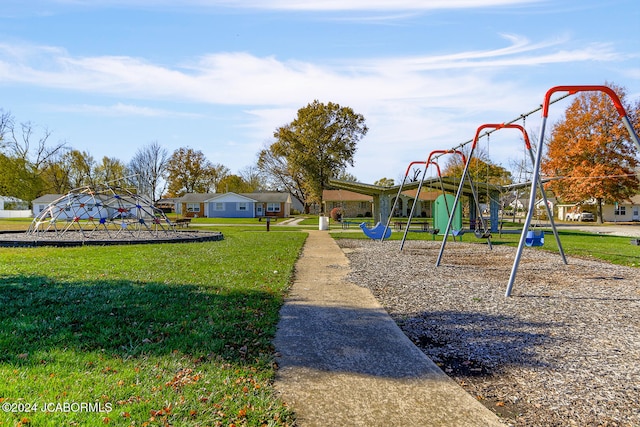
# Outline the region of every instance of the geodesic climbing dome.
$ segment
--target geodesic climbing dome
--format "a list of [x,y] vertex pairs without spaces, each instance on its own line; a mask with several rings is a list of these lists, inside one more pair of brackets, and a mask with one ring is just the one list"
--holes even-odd
[[26,234],[36,235],[53,232],[59,237],[71,232],[81,234],[83,239],[90,238],[96,234],[106,235],[111,239],[126,237],[156,237],[170,233],[176,233],[174,226],[162,211],[154,206],[152,202],[141,195],[133,193],[127,189],[107,186],[101,189],[86,187],[74,190],[50,203],[33,220]]

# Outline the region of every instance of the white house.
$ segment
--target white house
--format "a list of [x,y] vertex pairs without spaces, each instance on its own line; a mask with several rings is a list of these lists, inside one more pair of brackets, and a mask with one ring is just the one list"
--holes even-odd
[[0,196],[0,218],[19,218],[30,217],[32,214],[28,207],[28,202],[22,200],[15,197],[7,196]]

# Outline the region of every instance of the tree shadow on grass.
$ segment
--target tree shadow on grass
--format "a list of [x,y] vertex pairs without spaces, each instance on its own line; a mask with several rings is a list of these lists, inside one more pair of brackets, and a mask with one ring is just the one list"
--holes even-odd
[[57,349],[69,349],[77,351],[102,351],[108,354],[125,358],[146,355],[164,355],[175,351],[197,357],[219,357],[230,362],[243,362],[272,351],[271,340],[275,331],[278,309],[282,302],[278,295],[256,291],[231,292],[223,293],[219,289],[184,285],[101,280],[90,282],[58,282],[44,276],[0,276],[0,362],[22,363],[26,354]]

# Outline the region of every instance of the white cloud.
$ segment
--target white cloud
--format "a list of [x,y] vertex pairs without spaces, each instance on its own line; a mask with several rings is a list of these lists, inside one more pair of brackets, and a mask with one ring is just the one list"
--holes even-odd
[[[226,52],[207,54],[188,63],[167,67],[138,58],[123,56],[76,57],[59,47],[0,44],[0,84],[36,86],[88,95],[105,95],[124,101],[108,106],[77,105],[65,108],[97,114],[157,117],[177,117],[180,113],[144,106],[157,101],[224,106],[239,106],[249,118],[244,126],[251,143],[241,143],[257,152],[277,127],[290,122],[295,116],[297,109],[315,99],[347,105],[365,116],[371,131],[359,146],[356,167],[375,175],[379,173],[381,160],[387,162],[385,169],[403,171],[409,161],[422,160],[432,149],[448,149],[473,136],[480,119],[488,118],[490,122],[508,120],[542,101],[540,87],[522,87],[519,74],[527,67],[566,63],[574,67],[581,63],[624,60],[609,44],[595,44],[573,47],[570,39],[564,38],[534,42],[517,35],[504,35],[505,46],[492,49],[464,51],[443,55],[425,55],[375,58],[319,63],[278,59],[274,56],[260,57],[247,52]],[[498,156],[520,151],[520,146],[510,146],[492,153]],[[383,154],[392,147],[392,156]],[[372,177],[360,177],[367,182]]]
[[563,40],[534,43],[520,36],[505,36],[510,43],[506,47],[489,50],[468,51],[445,55],[378,58],[331,64],[320,64],[298,61],[282,61],[272,56],[260,57],[244,52],[217,53],[206,55],[190,64],[168,68],[137,58],[120,56],[74,57],[63,49],[45,46],[20,46],[0,44],[0,82],[15,83],[130,98],[195,101],[204,103],[230,105],[288,105],[305,103],[315,99],[339,99],[348,94],[349,99],[373,102],[388,101],[394,99],[441,99],[447,104],[446,98],[454,94],[480,91],[484,80],[502,69],[557,63],[575,63],[581,61],[612,61],[620,56],[608,44],[593,44],[573,49],[564,47],[567,43]]
[[117,103],[112,105],[90,105],[86,104],[78,105],[52,105],[48,106],[48,110],[60,112],[90,114],[104,116],[124,116],[128,117],[132,116],[147,117],[174,118],[198,118],[203,117],[198,114],[181,112],[135,105],[122,103]]

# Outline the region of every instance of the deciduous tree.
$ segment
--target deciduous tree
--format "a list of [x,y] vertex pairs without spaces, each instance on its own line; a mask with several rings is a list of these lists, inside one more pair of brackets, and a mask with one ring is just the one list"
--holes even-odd
[[[580,92],[575,98],[565,112],[564,117],[553,126],[550,139],[546,144],[547,151],[540,168],[544,174],[555,179],[546,185],[555,192],[557,196],[565,201],[579,203],[593,198],[597,204],[597,222],[602,222],[602,202],[618,202],[627,200],[638,192],[640,185],[634,169],[638,166],[637,151],[610,98],[603,92]],[[625,89],[613,85],[609,85],[617,93],[630,116],[636,131],[640,130],[638,116],[640,112],[639,103],[632,107],[627,104]]]
[[[486,184],[507,185],[512,183],[512,174],[505,168],[492,162],[485,151],[477,147],[470,161],[468,172],[474,182]],[[462,157],[455,155],[450,155],[444,168],[441,172],[443,176],[461,178],[465,165],[462,161]]]
[[248,193],[252,192],[252,188],[240,175],[231,174],[226,176],[221,180],[217,183],[216,192],[221,193],[231,192],[238,193]]
[[375,185],[383,187],[393,187],[395,183],[394,179],[388,178],[384,177],[386,178],[382,178],[374,182],[374,186]]
[[171,196],[181,196],[187,193],[205,193],[214,192],[217,185],[229,172],[229,169],[220,164],[212,164],[201,151],[195,150],[191,148],[182,147],[174,151],[167,164],[168,178],[168,191]]
[[298,110],[297,117],[292,122],[277,129],[274,133],[276,140],[269,148],[275,158],[284,159],[287,174],[302,185],[305,196],[304,201],[307,206],[311,203],[318,203],[322,206],[322,192],[326,188],[329,179],[337,176],[346,169],[347,165],[353,166],[357,144],[368,132],[364,117],[354,112],[351,108],[332,103],[325,104],[315,101]]
[[137,150],[135,154],[129,163],[129,171],[132,175],[130,179],[137,189],[138,193],[143,195],[155,202],[161,198],[167,187],[167,170],[169,158],[168,151],[156,141],[154,141]]
[[125,164],[117,158],[113,157],[104,156],[101,163],[96,165],[95,170],[96,181],[97,185],[104,184],[115,186],[121,186],[125,184],[124,180],[127,172],[127,168]]
[[290,193],[305,204],[305,210],[308,214],[309,205],[305,202],[307,199],[307,191],[303,184],[304,180],[302,173],[295,170],[287,164],[287,160],[285,156],[276,154],[268,146],[259,152],[257,166],[263,173],[268,183],[268,187],[273,190],[280,191],[285,191]]

